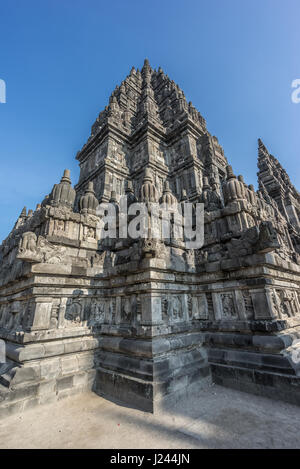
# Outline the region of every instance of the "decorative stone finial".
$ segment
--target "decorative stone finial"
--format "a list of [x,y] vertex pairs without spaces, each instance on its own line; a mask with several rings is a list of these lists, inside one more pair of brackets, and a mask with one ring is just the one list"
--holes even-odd
[[150,168],[146,168],[145,170],[143,182],[141,189],[141,198],[143,202],[156,202],[157,200],[157,191],[155,186],[153,182],[152,173]]
[[94,182],[90,181],[85,192],[85,193],[80,199],[79,206],[80,204],[80,212],[84,214],[85,213],[95,214],[96,212],[97,207],[99,203],[98,200],[95,195],[93,183]]
[[66,183],[71,184],[70,174],[70,170],[69,169],[65,169],[64,172],[63,177],[61,179],[61,183]]
[[241,178],[237,179],[233,172],[232,168],[229,164],[226,168],[227,174],[227,180],[223,187],[223,189],[225,205],[232,202],[236,200],[245,199],[246,199],[245,183],[240,180],[240,179]]
[[144,64],[142,70],[143,79],[144,83],[147,87],[150,87],[151,75],[151,67],[150,67],[148,59],[145,59]]
[[248,191],[246,191],[246,194],[249,201],[253,206],[256,205],[257,200],[256,197],[256,193],[253,185],[251,184],[249,185],[248,186]]
[[43,206],[48,205],[50,202],[50,195],[48,194],[46,195],[45,196],[41,204]]
[[21,212],[20,216],[21,218],[25,218],[27,215],[27,210],[26,206],[24,206]]
[[145,170],[144,177],[144,181],[153,181],[151,169],[150,168],[146,168]]
[[186,189],[182,189],[181,192],[181,201],[183,201],[187,200],[187,193]]
[[169,182],[167,179],[164,183],[164,192],[170,192],[170,187]]
[[55,184],[49,197],[49,203],[54,206],[61,206],[59,205],[65,206],[68,208],[73,208],[74,203],[76,195],[76,191],[72,188],[71,183],[70,174],[70,170],[66,169],[61,180],[59,184]]
[[236,178],[236,176],[235,176],[231,165],[228,165],[226,168],[227,176],[227,180],[234,178]]
[[125,193],[127,197],[127,206],[129,207],[131,204],[136,202],[136,196],[135,198],[132,182],[133,181],[129,180],[128,179],[125,191]]
[[207,176],[204,176],[203,181],[203,190],[208,189],[210,189],[209,181]]
[[24,207],[21,212],[15,224],[14,228],[18,228],[20,226],[26,221],[27,215],[27,211],[26,207]]
[[164,183],[164,187],[163,194],[161,198],[161,203],[169,205],[173,205],[176,201],[176,199],[174,195],[173,195],[169,185],[169,181],[167,179]]

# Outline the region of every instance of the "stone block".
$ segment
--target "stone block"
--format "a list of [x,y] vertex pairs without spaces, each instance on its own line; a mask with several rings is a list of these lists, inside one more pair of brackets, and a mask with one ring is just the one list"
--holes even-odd
[[53,394],[55,394],[56,390],[56,380],[54,379],[46,381],[41,381],[38,387],[38,396]]
[[11,382],[12,385],[15,386],[29,382],[33,382],[38,380],[40,376],[36,368],[29,366],[22,366],[24,367],[17,368],[13,378]]
[[78,365],[78,369],[81,370],[87,370],[94,367],[94,361],[95,361],[93,353],[80,353],[82,354],[77,354]]
[[88,376],[87,372],[79,372],[81,373],[76,373],[74,376],[73,382],[74,386],[85,386],[88,384],[88,380],[89,376]]
[[60,341],[55,341],[53,342],[47,342],[44,344],[45,356],[48,357],[53,356],[62,355],[66,352],[65,351],[64,343]]
[[69,376],[62,377],[57,379],[57,392],[70,389],[73,387],[73,381],[74,377],[73,375],[69,375]]
[[60,359],[58,358],[51,358],[53,359],[48,359],[42,360],[40,364],[41,374],[41,378],[44,379],[51,379],[58,376],[61,370],[60,369]]
[[76,355],[69,355],[71,356],[66,356],[62,357],[61,362],[61,367],[62,375],[78,372],[78,360]]

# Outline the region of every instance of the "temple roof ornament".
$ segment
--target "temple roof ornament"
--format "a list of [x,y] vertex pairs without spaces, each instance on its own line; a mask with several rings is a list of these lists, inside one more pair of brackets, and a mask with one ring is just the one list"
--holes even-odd
[[127,185],[126,187],[125,194],[127,197],[127,206],[128,208],[131,204],[136,202],[137,200],[134,193],[132,182],[130,179],[128,182],[127,180]]
[[51,205],[55,206],[59,206],[61,205],[71,209],[73,208],[76,195],[76,192],[71,185],[70,170],[66,169],[61,180],[59,184],[55,184],[49,197],[49,201]]
[[216,210],[218,210],[221,206],[221,200],[216,190],[216,182],[213,178],[212,181],[212,187],[210,186],[208,177],[206,175],[203,179],[203,186],[202,193],[200,197],[200,202],[204,204],[204,208],[209,211]]
[[19,217],[22,218],[26,218],[27,214],[27,211],[26,206],[24,206],[21,212]]
[[166,180],[164,184],[164,187],[162,196],[160,202],[169,206],[170,206],[174,205],[177,201],[176,197],[173,194],[171,190],[169,185],[169,181]]
[[157,190],[153,182],[153,180],[152,173],[150,168],[146,168],[145,170],[144,177],[141,189],[141,201],[144,202],[157,202],[158,194],[157,195]]
[[232,166],[228,165],[226,169],[227,171],[227,180],[223,187],[225,205],[239,199],[244,199],[246,198],[245,194],[245,190],[244,183],[237,179],[233,172]]
[[93,182],[89,182],[86,190],[84,195],[80,198],[80,209],[81,213],[97,214],[96,213],[96,209],[99,204],[98,200],[95,195]]

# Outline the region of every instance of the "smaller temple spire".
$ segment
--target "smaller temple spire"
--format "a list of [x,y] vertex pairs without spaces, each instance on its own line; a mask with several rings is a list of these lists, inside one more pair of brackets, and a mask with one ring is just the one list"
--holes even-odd
[[152,173],[150,168],[146,168],[145,170],[143,182],[141,189],[141,198],[143,202],[156,202],[157,200],[157,190],[153,182],[153,180]]
[[69,169],[65,169],[64,172],[63,177],[61,179],[61,183],[66,183],[71,184],[70,174],[70,170]]
[[181,192],[181,201],[185,201],[188,200],[187,193],[186,189],[182,189]]
[[76,193],[71,184],[70,174],[70,170],[65,169],[63,175],[59,184],[55,184],[53,188],[50,196],[49,201],[51,205],[56,206],[63,205],[72,210],[75,201]]
[[258,142],[258,156],[259,158],[269,156],[269,152],[267,148],[261,139],[259,137]]
[[144,64],[142,69],[142,73],[143,79],[145,85],[148,86],[150,85],[151,77],[151,72],[152,70],[149,63],[148,59],[145,59]]
[[17,228],[25,222],[27,218],[27,209],[25,205],[21,212],[16,222],[14,227],[15,229]]
[[25,218],[27,215],[27,210],[26,206],[24,206],[19,217],[21,218]]
[[125,195],[127,196],[127,206],[128,208],[131,204],[136,202],[136,198],[134,192],[132,182],[133,181],[129,180],[128,179],[125,191]]
[[263,142],[261,138],[258,138],[258,146],[260,147],[264,147],[266,150],[266,147]]
[[144,69],[148,69],[152,68],[150,66],[149,60],[146,58],[145,58],[142,70]]
[[236,200],[244,199],[246,198],[245,189],[245,183],[243,182],[235,176],[231,165],[226,166],[227,175],[227,179],[223,187],[223,191],[225,206],[229,203],[233,202]]
[[170,188],[168,179],[164,183],[163,195],[162,195],[161,199],[161,203],[168,205],[174,205],[176,201],[176,197],[173,194]]
[[232,179],[237,177],[235,176],[231,165],[228,165],[226,168],[227,176],[227,180]]
[[203,181],[203,190],[210,189],[209,181],[207,176],[204,176]]
[[87,188],[84,195],[81,197],[80,202],[80,212],[84,214],[85,213],[96,214],[96,210],[99,203],[95,195],[93,183],[91,180],[88,184]]

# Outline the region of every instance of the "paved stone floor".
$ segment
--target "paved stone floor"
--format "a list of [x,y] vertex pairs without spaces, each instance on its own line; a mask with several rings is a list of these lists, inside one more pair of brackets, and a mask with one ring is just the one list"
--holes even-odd
[[30,410],[22,415],[15,415],[0,421],[0,448],[111,448],[115,449],[136,448],[272,448],[300,448],[300,407],[255,396],[213,385],[199,393],[197,400],[183,402],[174,409],[161,411],[155,415],[120,406],[103,399],[92,393],[86,393]]

